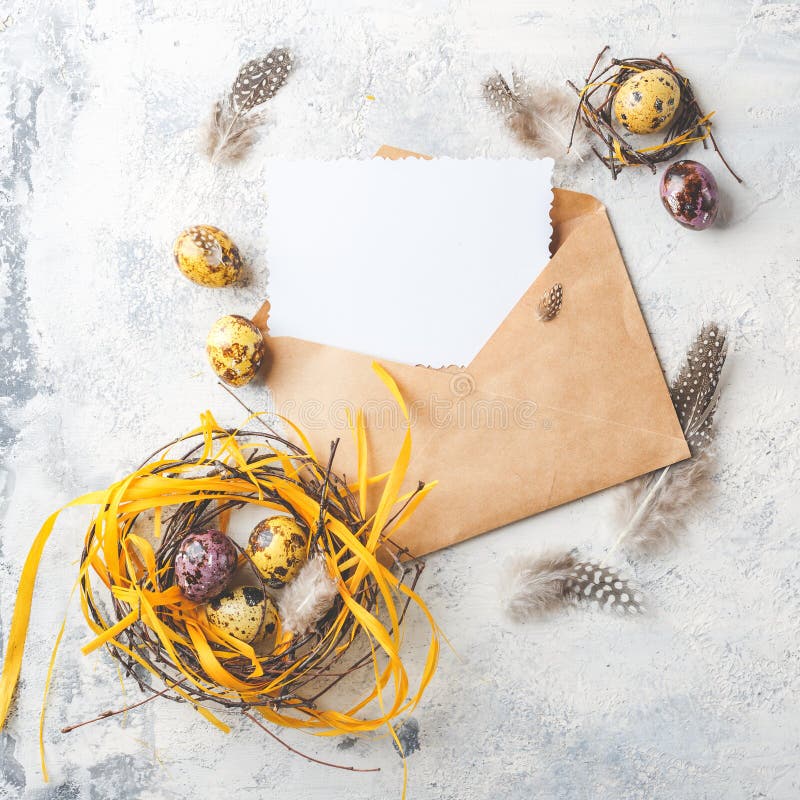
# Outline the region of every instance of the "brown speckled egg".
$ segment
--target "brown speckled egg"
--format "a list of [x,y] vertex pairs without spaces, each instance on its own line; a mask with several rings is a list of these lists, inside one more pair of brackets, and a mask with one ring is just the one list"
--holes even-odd
[[646,134],[659,131],[668,125],[680,105],[681,95],[680,87],[673,76],[664,70],[656,68],[644,71],[627,79],[618,90],[614,99],[614,112],[620,123],[629,131],[636,134]]
[[208,622],[223,632],[248,643],[274,635],[277,628],[278,618],[277,611],[271,599],[258,587],[245,586],[236,588],[221,595],[208,603],[205,609]]
[[238,553],[235,546],[224,532],[212,529],[203,532],[191,533],[182,540],[174,559],[174,571],[176,583],[184,595],[190,600],[200,603],[214,597],[224,590],[236,568]]
[[176,265],[187,278],[201,285],[211,287],[222,287],[232,284],[239,278],[242,267],[242,260],[237,247],[226,233],[216,227],[208,225],[197,225],[186,229],[176,239],[173,249]]
[[209,361],[216,374],[224,381],[232,386],[241,387],[250,382],[259,370],[265,355],[266,347],[263,335],[259,328],[246,318],[238,315],[228,315],[216,320],[207,337],[206,348]]
[[715,178],[709,169],[702,164],[691,160],[681,160],[672,164],[663,174],[660,186],[660,193],[663,204],[672,217],[683,226],[692,230],[703,230],[714,224],[719,208],[719,191]]
[[247,552],[256,567],[270,587],[279,588],[293,579],[307,557],[308,539],[307,534],[293,518],[286,516],[274,516],[262,520],[251,532],[247,548]]

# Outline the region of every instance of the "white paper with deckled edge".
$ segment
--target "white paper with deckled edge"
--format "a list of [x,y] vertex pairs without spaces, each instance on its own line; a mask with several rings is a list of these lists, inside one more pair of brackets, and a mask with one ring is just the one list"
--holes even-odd
[[549,260],[552,159],[341,160],[329,161],[269,161],[265,167],[269,205],[267,221],[270,313],[269,334],[292,336],[400,362],[435,366],[468,365]]

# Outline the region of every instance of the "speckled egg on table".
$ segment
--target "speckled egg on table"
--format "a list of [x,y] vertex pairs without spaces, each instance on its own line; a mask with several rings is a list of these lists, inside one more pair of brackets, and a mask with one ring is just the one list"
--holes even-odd
[[278,613],[272,601],[259,587],[243,586],[224,593],[209,602],[206,606],[206,617],[209,623],[221,631],[249,643],[258,639],[267,638],[275,634],[278,624]]
[[196,602],[205,602],[219,594],[224,590],[237,566],[238,552],[230,539],[221,531],[213,529],[189,534],[181,541],[174,559],[174,571],[176,583],[184,595],[189,599]]
[[680,88],[674,77],[664,70],[656,68],[644,71],[627,79],[618,90],[614,99],[614,112],[619,122],[629,131],[636,134],[646,134],[659,131],[668,125],[680,105],[681,93]]
[[228,315],[216,320],[207,337],[206,348],[208,359],[215,373],[224,381],[232,386],[241,387],[250,382],[259,370],[264,359],[266,347],[263,335],[260,329],[246,318],[238,315]]
[[709,169],[698,162],[690,160],[682,160],[674,163],[665,170],[660,183],[660,196],[665,207],[672,217],[683,226],[693,230],[702,230],[711,226],[716,219],[719,207],[719,192],[715,178]]
[[279,588],[293,579],[306,559],[308,546],[308,538],[304,530],[293,518],[286,516],[274,516],[262,520],[251,532],[246,551],[258,571],[268,584],[274,588]]
[[173,252],[176,264],[185,277],[201,285],[211,287],[222,287],[234,283],[241,275],[242,261],[238,248],[224,231],[210,225],[197,225],[184,229],[174,243]]

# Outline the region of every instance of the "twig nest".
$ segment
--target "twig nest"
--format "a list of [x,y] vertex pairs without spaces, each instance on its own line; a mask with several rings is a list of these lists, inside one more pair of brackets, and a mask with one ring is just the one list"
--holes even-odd
[[634,75],[626,80],[619,89],[614,99],[614,112],[619,122],[629,131],[635,134],[647,134],[660,131],[670,123],[680,104],[681,92],[678,83],[672,75],[663,69],[649,69]]
[[272,516],[261,521],[253,530],[250,535],[247,548],[247,553],[255,567],[269,586],[275,588],[281,588],[296,576],[307,557],[308,545],[308,537],[304,530],[293,518],[286,516]]
[[208,359],[215,373],[225,382],[235,387],[244,386],[255,377],[265,357],[266,345],[261,330],[247,318],[237,315],[228,315],[216,320],[207,337],[206,348]]
[[690,160],[682,160],[674,163],[664,172],[660,184],[660,196],[665,207],[672,217],[681,225],[692,230],[703,230],[711,226],[716,219],[719,206],[719,192],[715,178],[709,169],[698,162]]
[[242,268],[242,260],[238,249],[226,233],[212,225],[198,225],[187,228],[179,235],[174,244],[173,251],[177,267],[186,277],[198,284],[209,287],[221,287],[230,285],[237,281],[240,276]]
[[[207,411],[193,431],[161,448],[132,473],[101,492],[84,495],[73,504],[97,504],[100,509],[86,531],[81,561],[81,608],[95,637],[83,652],[105,647],[144,692],[189,703],[220,730],[230,730],[218,716],[220,708],[240,712],[256,708],[269,723],[323,733],[366,733],[387,727],[395,716],[415,706],[435,671],[439,645],[438,626],[415,589],[423,565],[411,559],[401,567],[399,557],[410,555],[396,546],[391,538],[401,513],[409,513],[435,484],[421,484],[411,496],[399,495],[405,478],[407,451],[400,452],[378,501],[389,517],[363,516],[369,479],[361,483],[358,495],[331,467],[336,444],[324,464],[311,452],[267,429],[222,428]],[[194,597],[198,582],[185,579],[189,571],[181,564],[198,532],[223,543],[223,534],[208,529],[236,525],[235,513],[246,506],[265,514],[285,514],[276,539],[287,547],[283,571],[278,558],[267,573],[288,581],[298,561],[310,566],[279,591],[278,618],[264,599],[262,635],[255,610],[270,589],[254,568],[250,587],[214,602],[227,587],[197,606],[179,591],[178,578]],[[413,684],[401,654],[404,621],[413,607],[428,621],[430,639],[419,680]],[[381,366],[374,369],[394,398],[402,400],[397,384]],[[272,623],[276,628],[270,642],[247,644],[240,637],[268,635]],[[16,631],[9,648],[21,656],[25,629]],[[377,557],[379,547],[388,548],[399,575]],[[34,581],[35,566],[22,577],[20,598]],[[366,438],[363,415],[356,416],[356,436]],[[223,582],[221,574],[203,586],[205,595]],[[353,683],[355,698],[339,697],[346,683]],[[16,687],[18,670],[13,670],[5,687]],[[383,707],[375,708],[376,693],[384,699]],[[274,532],[275,521],[259,526]],[[210,548],[200,547],[201,564]],[[240,564],[242,551],[231,541]],[[284,626],[284,607],[292,624]],[[157,693],[151,681],[164,683]]]
[[242,586],[226,592],[208,603],[205,609],[208,622],[220,631],[247,643],[273,636],[278,628],[278,613],[272,601],[260,588],[252,586]]
[[[592,150],[611,172],[613,179],[624,169],[633,166],[647,166],[655,174],[657,164],[671,162],[687,146],[708,139],[733,177],[740,181],[720,152],[711,129],[711,114],[702,111],[696,99],[689,79],[680,73],[663,52],[657,59],[630,58],[626,59],[613,58],[604,66],[603,59],[610,48],[606,47],[598,55],[583,85],[579,86],[567,81],[579,97],[575,124],[581,123],[597,138]],[[651,133],[659,130],[661,143],[638,147],[619,131],[619,122],[632,133]]]
[[182,593],[190,600],[202,603],[214,597],[224,590],[236,568],[238,555],[235,545],[222,531],[212,529],[203,532],[191,533],[182,540],[175,556],[174,564],[175,580]]

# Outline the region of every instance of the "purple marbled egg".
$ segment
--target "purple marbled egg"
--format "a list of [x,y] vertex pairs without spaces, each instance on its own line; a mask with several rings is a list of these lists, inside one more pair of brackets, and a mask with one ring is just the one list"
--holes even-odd
[[176,583],[187,598],[198,603],[205,602],[219,595],[226,587],[237,565],[238,552],[232,541],[221,531],[212,529],[202,532],[189,534],[182,541],[174,560],[174,569]]
[[698,162],[690,160],[682,160],[674,163],[663,174],[660,186],[660,196],[665,207],[672,217],[683,226],[693,230],[702,230],[711,226],[716,219],[719,203],[719,194],[716,180],[708,168]]

